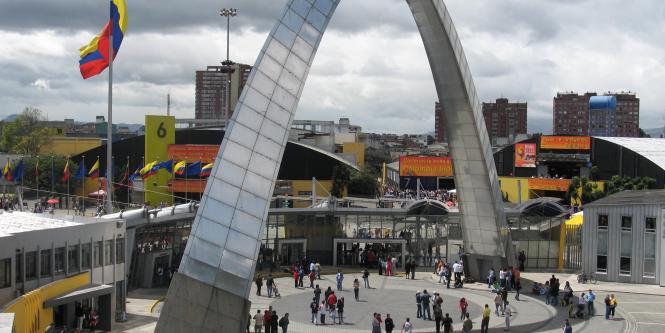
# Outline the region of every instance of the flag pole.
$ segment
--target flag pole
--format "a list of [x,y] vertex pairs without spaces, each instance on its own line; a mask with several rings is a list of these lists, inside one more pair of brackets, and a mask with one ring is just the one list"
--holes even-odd
[[129,178],[130,176],[129,172],[131,171],[130,164],[130,156],[127,156],[127,185],[126,189],[127,193],[127,204],[126,209],[129,209],[130,203],[130,182]]
[[172,204],[172,206],[175,206],[174,187],[175,174],[174,165],[174,159],[171,159],[171,169],[172,173],[171,186]]
[[112,159],[112,96],[113,74],[113,62],[114,58],[113,39],[113,17],[111,17],[111,11],[109,23],[110,24],[109,35],[109,53],[108,98],[108,110],[107,133],[107,141],[106,162],[107,166],[106,202],[107,214],[113,213],[112,196],[112,185],[110,180],[113,180]]
[[[84,172],[82,178],[82,200],[80,209],[81,211],[81,215],[84,216],[85,214],[85,186],[86,172]],[[85,155],[82,156],[83,171],[87,171],[85,169]]]
[[39,155],[36,156],[35,173],[36,185],[37,199],[38,204],[41,205],[41,203],[39,195]]
[[188,176],[188,172],[187,161],[185,158],[185,203],[189,202],[188,201],[188,193],[189,189]]
[[[55,198],[55,194],[54,187],[55,181],[54,162],[54,158],[52,154],[51,156],[51,186],[51,196]],[[55,204],[54,205],[55,207]]]
[[69,208],[71,199],[70,196],[70,183],[71,173],[69,170],[68,162],[69,160],[69,156],[68,156],[66,161],[66,165],[68,170],[66,170],[69,174],[67,177],[67,199],[66,197],[67,214],[69,214]]

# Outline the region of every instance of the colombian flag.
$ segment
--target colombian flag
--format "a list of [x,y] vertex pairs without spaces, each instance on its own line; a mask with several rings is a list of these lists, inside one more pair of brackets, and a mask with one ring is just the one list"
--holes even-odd
[[186,168],[186,161],[179,161],[174,167],[174,172],[179,175],[184,175]]
[[65,182],[67,182],[70,178],[71,174],[69,166],[69,162],[67,159],[67,161],[64,168],[63,173],[62,181]]
[[94,179],[99,177],[99,168],[100,164],[99,163],[99,159],[97,159],[97,160],[93,165],[90,170],[87,176]]
[[7,162],[2,171],[2,174],[5,179],[9,181],[12,181],[13,179],[11,167],[11,164],[9,160],[7,160]]
[[211,174],[211,168],[212,170],[213,163],[209,163],[202,167],[201,171],[200,176],[210,176]]
[[146,164],[139,172],[143,179],[147,178],[153,174],[150,174],[150,173],[154,166],[158,164],[158,162],[157,161],[153,161],[153,162]]
[[116,57],[123,39],[126,30],[127,20],[125,0],[110,0],[110,18],[108,22],[101,33],[97,36],[87,45],[80,48],[80,71],[84,79],[100,74],[109,64],[109,40],[111,35],[113,38],[113,60]]

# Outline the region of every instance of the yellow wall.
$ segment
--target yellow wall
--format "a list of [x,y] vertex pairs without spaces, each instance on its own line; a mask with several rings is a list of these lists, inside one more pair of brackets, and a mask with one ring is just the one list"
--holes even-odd
[[[295,196],[304,196],[297,193],[301,192],[312,192],[312,180],[292,180],[291,183],[291,191],[290,195]],[[332,181],[328,180],[317,180],[316,185],[316,195],[319,197],[326,197],[332,189]],[[309,207],[312,203],[309,201],[294,201],[294,208],[302,208]],[[346,196],[346,191],[343,195]]]
[[47,141],[40,149],[40,154],[44,155],[73,156],[98,147],[102,145],[102,140],[98,138],[74,137],[52,136]]
[[[504,198],[508,195],[508,201],[512,203],[518,203],[520,198],[519,194],[521,191],[521,200],[524,201],[534,198],[538,198],[537,192],[531,191],[529,189],[529,180],[532,178],[524,177],[499,177],[501,185],[501,191]],[[597,190],[603,191],[605,187],[604,181],[591,181],[589,182],[597,184]],[[560,192],[564,195],[565,195],[565,192]]]
[[[155,161],[161,162],[168,160],[168,146],[175,143],[175,117],[171,116],[153,116],[147,115],[145,119],[145,164]],[[145,189],[145,201],[149,201],[151,205],[155,206],[162,202],[172,204],[172,196],[168,186],[168,182],[173,176],[162,168],[157,174],[146,179],[144,183]]]
[[499,177],[500,182],[501,186],[501,191],[504,198],[508,195],[508,201],[512,203],[518,203],[520,196],[521,191],[521,200],[525,201],[529,199],[529,195],[528,182],[529,178],[513,177]]
[[90,284],[91,279],[90,272],[85,272],[65,279],[59,280],[32,291],[18,298],[6,306],[3,310],[4,313],[15,313],[14,325],[17,333],[45,332],[46,328],[53,323],[53,308],[45,309],[43,307],[44,302]]
[[345,142],[342,146],[342,152],[345,154],[352,154],[356,156],[356,161],[358,166],[362,167],[365,163],[365,148],[363,143],[351,142]]

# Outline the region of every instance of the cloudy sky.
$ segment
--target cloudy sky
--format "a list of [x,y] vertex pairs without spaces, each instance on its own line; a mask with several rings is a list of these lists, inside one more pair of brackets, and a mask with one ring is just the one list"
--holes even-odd
[[[529,131],[551,133],[552,98],[558,91],[635,91],[641,99],[641,128],[663,127],[665,120],[665,105],[662,91],[665,86],[665,2],[657,0],[448,0],[447,4],[458,29],[482,100],[491,101],[500,96],[529,103]],[[421,133],[433,131],[435,91],[422,42],[405,0],[348,0],[341,3],[321,45],[300,103],[296,119],[336,120],[340,117],[349,117],[353,123],[373,132]],[[218,63],[225,57],[225,21],[217,15],[220,7],[237,7],[240,15],[232,19],[231,59],[237,62],[252,64],[277,16],[286,0],[184,1],[127,0],[129,17],[128,31],[115,64],[114,121],[142,123],[145,114],[165,114],[167,92],[172,95],[172,111],[178,118],[194,118],[194,72]],[[50,119],[74,118],[83,121],[92,121],[96,115],[106,115],[106,74],[86,81],[81,79],[78,68],[78,49],[100,31],[107,19],[109,2],[100,0],[0,0],[0,118],[20,112],[27,104],[44,110]]]

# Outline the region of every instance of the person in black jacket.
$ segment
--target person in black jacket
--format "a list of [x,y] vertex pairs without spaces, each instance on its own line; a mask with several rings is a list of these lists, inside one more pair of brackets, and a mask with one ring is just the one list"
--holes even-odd
[[270,319],[269,323],[271,328],[271,332],[274,333],[278,333],[278,326],[279,318],[276,312],[277,311],[273,311],[270,317]]
[[337,307],[337,311],[339,320],[339,324],[344,324],[343,315],[344,311],[344,307],[345,303],[344,297],[339,298],[336,305]]
[[386,333],[392,333],[392,332],[395,327],[393,320],[390,316],[390,314],[386,314],[386,318],[385,318],[384,322]]
[[289,323],[289,313],[285,313],[283,317],[278,321],[279,325],[282,329],[282,333],[287,333],[287,331]]

